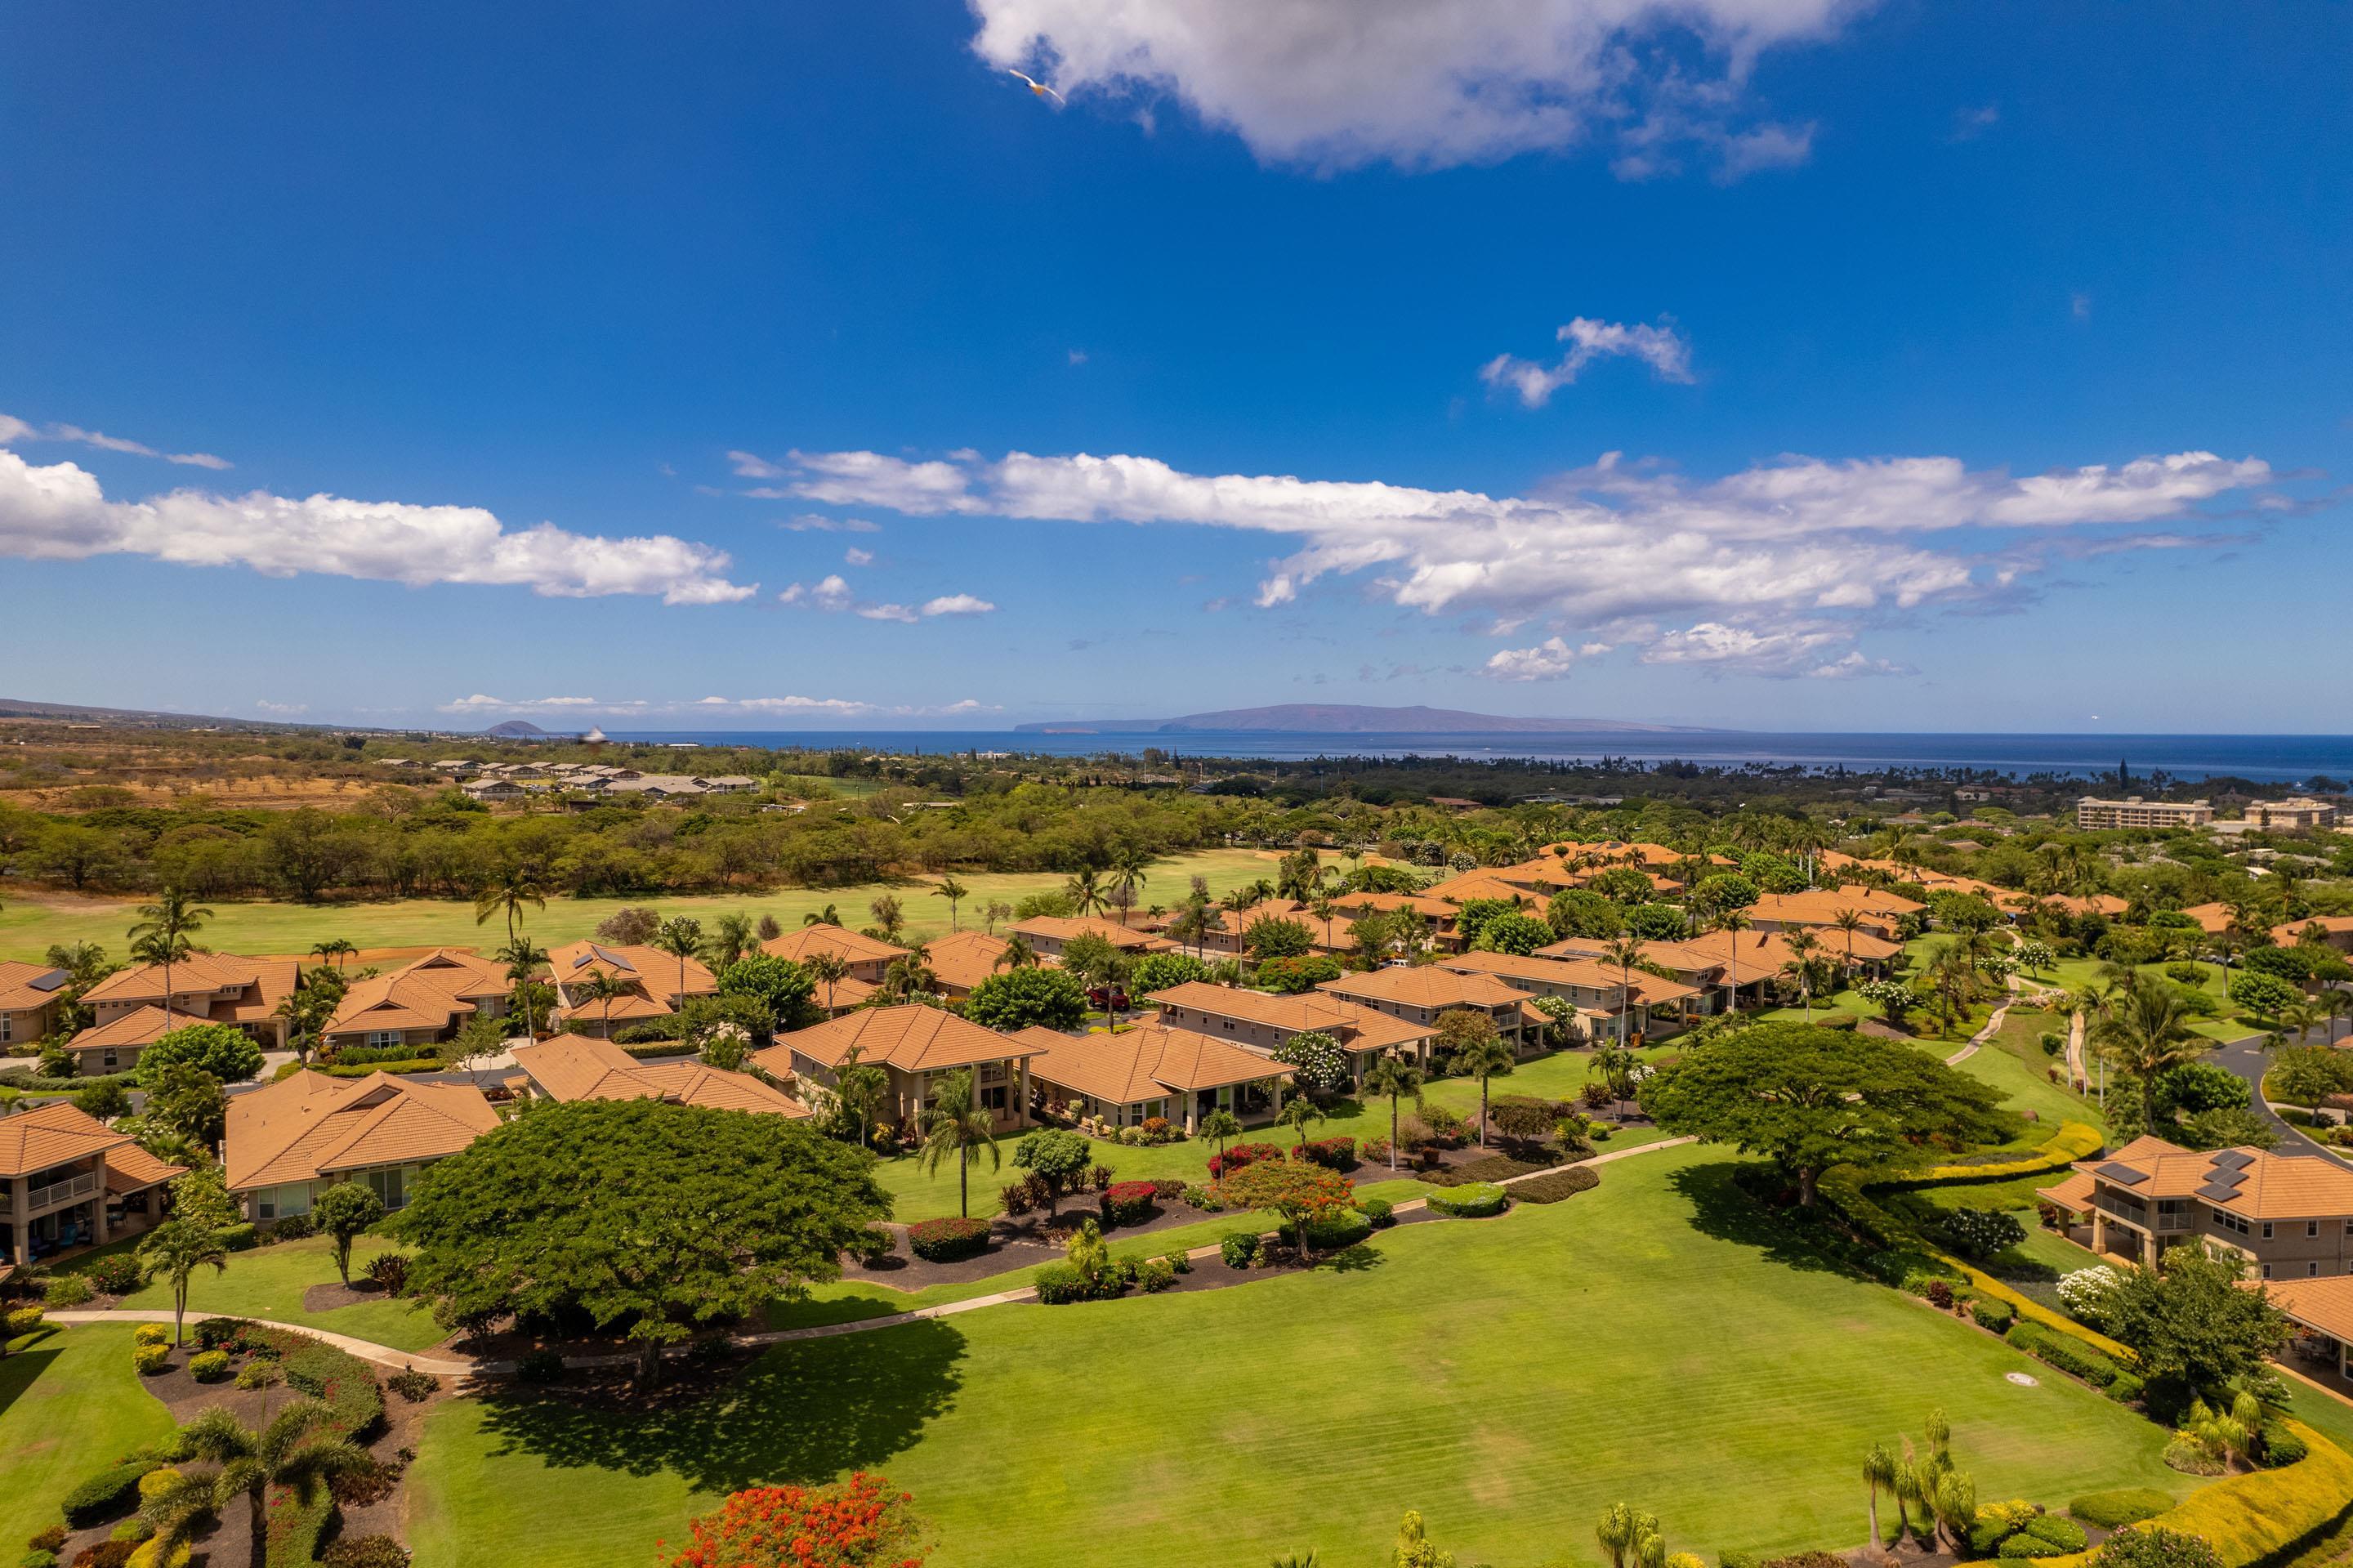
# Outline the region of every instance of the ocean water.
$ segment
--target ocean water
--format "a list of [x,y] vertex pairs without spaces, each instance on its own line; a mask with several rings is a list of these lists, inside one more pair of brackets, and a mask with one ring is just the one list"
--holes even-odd
[[747,731],[608,732],[615,740],[820,750],[853,749],[929,754],[1002,752],[1068,757],[1140,752],[1149,746],[1176,757],[1284,760],[1327,757],[1454,757],[1486,759],[1687,761],[1717,768],[1758,764],[1874,770],[1888,768],[1978,769],[2021,777],[2040,773],[2091,778],[2127,766],[2137,779],[2160,770],[2185,780],[2224,776],[2289,786],[2313,779],[2353,779],[2353,736],[1962,734],[1782,734],[1725,731],[1640,734],[1388,736],[1198,731],[1171,734],[1042,734],[1003,731]]

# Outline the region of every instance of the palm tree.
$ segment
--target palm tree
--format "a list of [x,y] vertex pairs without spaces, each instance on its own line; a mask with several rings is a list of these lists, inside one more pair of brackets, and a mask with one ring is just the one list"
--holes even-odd
[[1102,882],[1100,873],[1092,867],[1070,876],[1065,890],[1080,916],[1104,914],[1108,907],[1107,890]]
[[[252,1541],[266,1540],[265,1501],[271,1487],[285,1487],[307,1508],[332,1477],[368,1467],[374,1462],[357,1444],[326,1425],[332,1414],[322,1402],[305,1400],[290,1405],[260,1430],[247,1429],[227,1408],[213,1407],[182,1430],[181,1436],[194,1457],[221,1466],[209,1481],[214,1507],[225,1508],[242,1493],[250,1510]],[[193,1528],[193,1510],[168,1508],[164,1510],[183,1532]],[[186,1535],[166,1544],[155,1560],[165,1563]]]
[[828,902],[821,910],[807,913],[803,916],[803,927],[807,927],[823,925],[839,927],[841,923],[836,906]]
[[930,966],[927,947],[919,943],[886,966],[882,988],[884,994],[893,1000],[900,1000],[917,993],[928,993],[937,989],[937,977]]
[[2136,976],[2112,994],[2089,1033],[2094,1043],[2122,1068],[2138,1078],[2145,1130],[2157,1127],[2157,1076],[2166,1069],[2194,1059],[2208,1048],[2208,1043],[2192,1032],[2179,999],[2168,986]]
[[1011,905],[1002,900],[992,899],[984,904],[982,910],[987,933],[993,936],[995,923],[1010,918],[1014,912]]
[[1632,937],[1622,935],[1609,940],[1600,955],[1602,961],[1620,968],[1621,980],[1620,1041],[1630,1044],[1629,1016],[1631,997],[1630,972],[1641,961],[1642,955],[1641,944]]
[[1656,1519],[1625,1502],[1611,1503],[1604,1512],[1596,1531],[1598,1542],[1609,1553],[1612,1568],[1625,1568],[1626,1554],[1634,1548],[1641,1535],[1656,1533]]
[[922,1125],[924,1140],[920,1162],[928,1175],[951,1156],[956,1160],[959,1172],[959,1213],[968,1218],[968,1173],[985,1147],[994,1171],[1001,1166],[1001,1155],[993,1135],[992,1118],[976,1103],[972,1071],[964,1068],[943,1077],[934,1103],[923,1113]]
[[1130,906],[1134,904],[1137,895],[1148,880],[1148,870],[1153,862],[1152,857],[1131,846],[1124,846],[1114,853],[1110,864],[1111,883],[1110,891],[1118,899]]
[[1782,972],[1797,980],[1800,987],[1805,1021],[1810,1022],[1810,1001],[1815,953],[1820,948],[1819,940],[1809,930],[1800,929],[1785,934],[1784,942],[1792,957],[1782,965]]
[[739,912],[732,912],[717,917],[704,952],[706,959],[715,970],[723,969],[738,961],[755,946],[754,925],[750,916]]
[[839,981],[849,977],[851,968],[849,961],[839,952],[820,949],[811,954],[801,962],[814,980],[824,988],[826,1011],[829,1013],[833,1011],[835,988]]
[[957,912],[960,902],[969,895],[969,888],[952,875],[943,875],[935,887],[935,895],[944,898],[950,904],[952,933],[959,928]]
[[993,962],[992,969],[1012,969],[1039,967],[1040,961],[1034,948],[1028,939],[1017,934],[1008,938],[1005,947]]
[[1312,916],[1324,924],[1325,930],[1325,949],[1333,948],[1333,923],[1336,915],[1336,906],[1329,895],[1319,891],[1308,903],[1307,911]]
[[1832,925],[1845,935],[1847,967],[1850,971],[1853,969],[1855,961],[1853,948],[1854,936],[1865,921],[1862,912],[1850,908],[1841,908],[1834,914]]
[[1739,932],[1749,925],[1748,917],[1740,909],[1727,909],[1716,916],[1715,923],[1715,928],[1727,934],[1729,1014],[1737,1016],[1739,980],[1738,974]]
[[1293,1128],[1296,1136],[1295,1149],[1303,1148],[1307,1128],[1314,1122],[1325,1119],[1325,1113],[1304,1093],[1295,1096],[1284,1105],[1275,1118],[1277,1125]]
[[887,1075],[882,1067],[861,1064],[862,1048],[854,1043],[846,1047],[835,1070],[835,1092],[840,1103],[858,1121],[860,1148],[869,1148],[868,1125],[871,1115],[880,1105],[888,1086]]
[[174,1344],[181,1344],[189,1285],[198,1270],[207,1266],[223,1274],[227,1266],[227,1248],[220,1228],[206,1223],[202,1215],[176,1215],[158,1225],[142,1240],[136,1252],[140,1265],[149,1277],[160,1276],[170,1281],[174,1305]]
[[164,974],[164,1029],[170,1030],[172,998],[171,971],[174,963],[185,959],[193,948],[193,939],[214,912],[209,908],[194,905],[179,888],[167,885],[154,903],[140,906],[140,920],[128,928],[133,959],[161,966]]
[[1080,973],[1082,980],[1091,985],[1100,984],[1104,991],[1104,1004],[1107,1021],[1112,1033],[1119,1031],[1120,1011],[1117,1006],[1123,983],[1133,966],[1133,959],[1106,942],[1091,945],[1084,955]]
[[900,901],[894,895],[883,894],[870,901],[870,912],[883,940],[895,943],[904,923],[903,910]]
[[310,951],[323,963],[332,962],[339,972],[343,966],[343,960],[355,954],[356,947],[348,939],[336,938],[323,940],[315,944]]
[[2266,1049],[2294,1043],[2300,1044],[2312,1029],[2318,1027],[2326,1014],[2325,1009],[2314,1001],[2300,999],[2282,1008],[2274,1018],[2274,1028],[2265,1036]]
[[1361,1087],[1364,1094],[1389,1097],[1392,1107],[1389,1168],[1393,1173],[1397,1169],[1397,1145],[1400,1127],[1399,1100],[1409,1095],[1419,1107],[1423,1101],[1422,1087],[1426,1077],[1419,1065],[1395,1051],[1384,1052],[1366,1071]]
[[1515,1065],[1515,1054],[1496,1034],[1489,1033],[1469,1041],[1458,1049],[1454,1056],[1454,1067],[1479,1079],[1481,1096],[1478,1141],[1482,1148],[1486,1146],[1489,1091],[1491,1076],[1510,1074]]
[[527,937],[518,936],[495,955],[507,964],[507,977],[516,984],[516,993],[522,1004],[527,1037],[536,1039],[533,1004],[533,978],[539,966],[549,961],[547,951],[534,945]]
[[1878,1511],[1880,1492],[1883,1487],[1894,1490],[1898,1461],[1884,1444],[1874,1444],[1866,1453],[1862,1465],[1862,1477],[1869,1490],[1869,1510],[1870,1551],[1875,1553],[1883,1550]]
[[659,951],[675,958],[678,962],[679,983],[677,1007],[683,1011],[687,995],[686,963],[702,945],[702,930],[698,919],[680,916],[665,922],[657,929],[650,945]]
[[574,981],[572,990],[580,1003],[600,1004],[605,1038],[611,1039],[610,1007],[613,1001],[631,994],[630,984],[616,974],[601,969],[595,969],[586,980]]
[[510,863],[501,868],[495,880],[475,895],[475,923],[483,925],[492,914],[504,913],[511,943],[519,934],[523,907],[544,909],[546,890],[541,880],[519,864]]
[[1244,1129],[1240,1120],[1229,1110],[1220,1107],[1211,1112],[1200,1124],[1198,1136],[1215,1140],[1218,1153],[1221,1157],[1228,1140],[1240,1135]]
[[2331,1044],[2335,1044],[2337,1039],[2336,1020],[2341,1016],[2353,1015],[2353,991],[2331,986],[2323,993],[2322,1005],[2329,1018],[2329,1038]]

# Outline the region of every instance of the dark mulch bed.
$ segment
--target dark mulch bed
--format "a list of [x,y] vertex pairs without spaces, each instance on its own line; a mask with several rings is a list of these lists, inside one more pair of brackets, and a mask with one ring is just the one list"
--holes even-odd
[[[901,1237],[898,1251],[871,1266],[850,1258],[844,1261],[843,1278],[913,1293],[935,1284],[973,1282],[1063,1257],[1070,1238],[1086,1218],[1099,1218],[1096,1210],[1082,1198],[1065,1202],[1052,1221],[1041,1214],[992,1220],[989,1248],[975,1256],[949,1263],[935,1263],[912,1256],[904,1238],[905,1226],[890,1226]],[[1120,1242],[1218,1218],[1218,1213],[1196,1210],[1176,1200],[1166,1200],[1147,1222],[1104,1230],[1105,1238]],[[1371,1169],[1367,1166],[1357,1173],[1361,1181]]]
[[364,1281],[350,1287],[333,1281],[307,1287],[302,1304],[307,1312],[316,1313],[385,1298],[385,1292],[378,1287]]

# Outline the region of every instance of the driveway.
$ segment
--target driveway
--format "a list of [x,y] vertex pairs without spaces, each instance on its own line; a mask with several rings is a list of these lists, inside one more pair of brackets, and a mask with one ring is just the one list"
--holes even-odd
[[2263,1035],[2250,1034],[2218,1046],[2210,1059],[2247,1082],[2253,1093],[2253,1107],[2282,1138],[2276,1152],[2283,1155],[2312,1156],[2332,1160],[2336,1158],[2300,1129],[2284,1121],[2264,1102],[2260,1081],[2268,1064],[2268,1054],[2263,1047]]

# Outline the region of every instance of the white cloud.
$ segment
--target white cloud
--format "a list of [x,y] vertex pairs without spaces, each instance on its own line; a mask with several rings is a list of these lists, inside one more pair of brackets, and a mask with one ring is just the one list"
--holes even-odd
[[510,700],[479,693],[439,705],[438,711],[448,714],[472,714],[563,711],[588,711],[607,713],[630,713],[643,711],[649,705],[642,701],[603,701],[592,696],[551,696],[535,699]]
[[849,608],[852,598],[847,580],[833,573],[809,587],[795,581],[778,595],[780,601],[789,605],[806,604],[816,609],[831,611]]
[[1255,596],[1261,608],[1287,603],[1324,576],[1373,573],[1371,586],[1398,606],[1430,612],[1487,611],[1504,626],[1541,616],[1609,637],[1647,618],[1694,621],[1670,662],[1698,662],[1707,623],[1730,630],[1799,617],[1826,621],[1848,641],[1855,618],[2010,592],[2038,564],[2017,552],[1989,562],[1981,553],[1927,547],[1936,534],[2060,529],[2197,517],[2200,503],[2271,483],[2267,463],[2195,451],[2017,477],[1941,457],[1827,461],[1793,455],[1712,481],[1694,481],[1609,455],[1535,495],[1516,496],[1276,475],[1195,475],[1144,457],[1011,453],[994,462],[965,453],[918,464],[870,452],[810,457],[797,485],[821,488],[849,503],[936,514],[1207,526],[1291,536],[1301,547],[1271,566]]
[[258,699],[254,705],[259,710],[274,715],[300,715],[308,712],[308,705],[279,703],[264,699]]
[[1809,159],[1816,127],[1812,122],[1800,126],[1768,123],[1727,135],[1714,143],[1716,155],[1713,177],[1719,184],[1733,184],[1757,172],[1799,166]]
[[997,607],[993,603],[966,592],[933,598],[922,606],[921,612],[925,617],[951,615],[975,615],[993,612]]
[[758,590],[724,578],[731,558],[723,551],[668,535],[616,538],[573,534],[546,523],[512,530],[483,508],[352,500],[322,493],[298,499],[257,491],[236,496],[183,489],[136,503],[109,501],[95,477],[70,461],[38,467],[0,449],[0,556],[41,559],[78,559],[102,554],[134,554],[189,566],[243,566],[272,577],[317,574],[423,586],[454,584],[526,587],[542,596],[580,598],[621,594],[657,595],[671,605],[740,602]]
[[730,450],[726,455],[732,466],[733,472],[739,477],[770,479],[784,477],[784,471],[768,461],[754,453],[740,450]]
[[1660,325],[1613,323],[1577,316],[1556,332],[1556,340],[1571,345],[1557,364],[1547,366],[1504,353],[1482,366],[1480,376],[1491,388],[1514,390],[1527,408],[1543,407],[1557,388],[1572,384],[1591,361],[1601,357],[1630,356],[1649,365],[1659,380],[1691,383],[1690,345],[1663,318]]
[[1074,367],[1082,366],[1088,362],[1089,356],[1085,351],[1078,349],[1070,349],[1067,354],[1068,364]]
[[[867,602],[856,600],[846,579],[837,574],[828,576],[811,587],[794,582],[778,596],[781,602],[830,612],[847,609],[866,620],[910,624],[929,617],[982,614],[996,610],[996,604],[965,592],[933,598],[919,608],[893,602]],[[853,559],[851,565],[866,565],[869,561]],[[849,553],[853,558],[864,553],[854,550]]]
[[1001,707],[968,698],[943,705],[885,705],[861,700],[795,694],[744,697],[709,695],[695,699],[606,701],[592,697],[562,696],[511,701],[480,693],[438,705],[440,713],[458,715],[521,714],[524,713],[598,714],[640,718],[669,714],[707,718],[725,715],[925,717],[1001,712]]
[[1409,0],[969,0],[982,22],[973,48],[996,67],[1031,69],[1068,95],[1173,94],[1208,124],[1236,132],[1262,161],[1339,168],[1386,161],[1411,169],[1493,161],[1522,153],[1574,147],[1656,116],[1648,107],[1662,101],[1674,106],[1672,120],[1723,137],[1756,58],[1768,47],[1830,37],[1854,0],[1457,0],[1442,5]]
[[1497,651],[1487,662],[1484,672],[1492,678],[1514,682],[1525,682],[1565,678],[1577,661],[1609,652],[1609,643],[1589,642],[1573,650],[1562,637],[1555,635],[1530,648]]
[[[865,519],[837,519],[819,514],[810,514],[797,516],[778,524],[789,532],[838,532],[870,534],[881,532],[880,525]],[[788,489],[779,489],[773,493],[773,496],[789,496],[795,493]]]
[[1997,102],[1980,106],[1966,107],[1956,111],[1948,141],[1957,143],[1974,140],[1995,128],[2000,122],[2000,107]]
[[913,623],[920,619],[917,611],[906,606],[894,603],[860,604],[853,612],[862,618],[873,620]]
[[0,444],[43,440],[72,442],[108,451],[156,459],[174,464],[225,471],[234,465],[216,456],[204,452],[168,453],[143,443],[66,423],[54,423],[38,429],[21,419],[0,413]]
[[847,565],[857,567],[871,567],[875,557],[871,552],[855,547],[850,547],[845,551],[844,560]]

